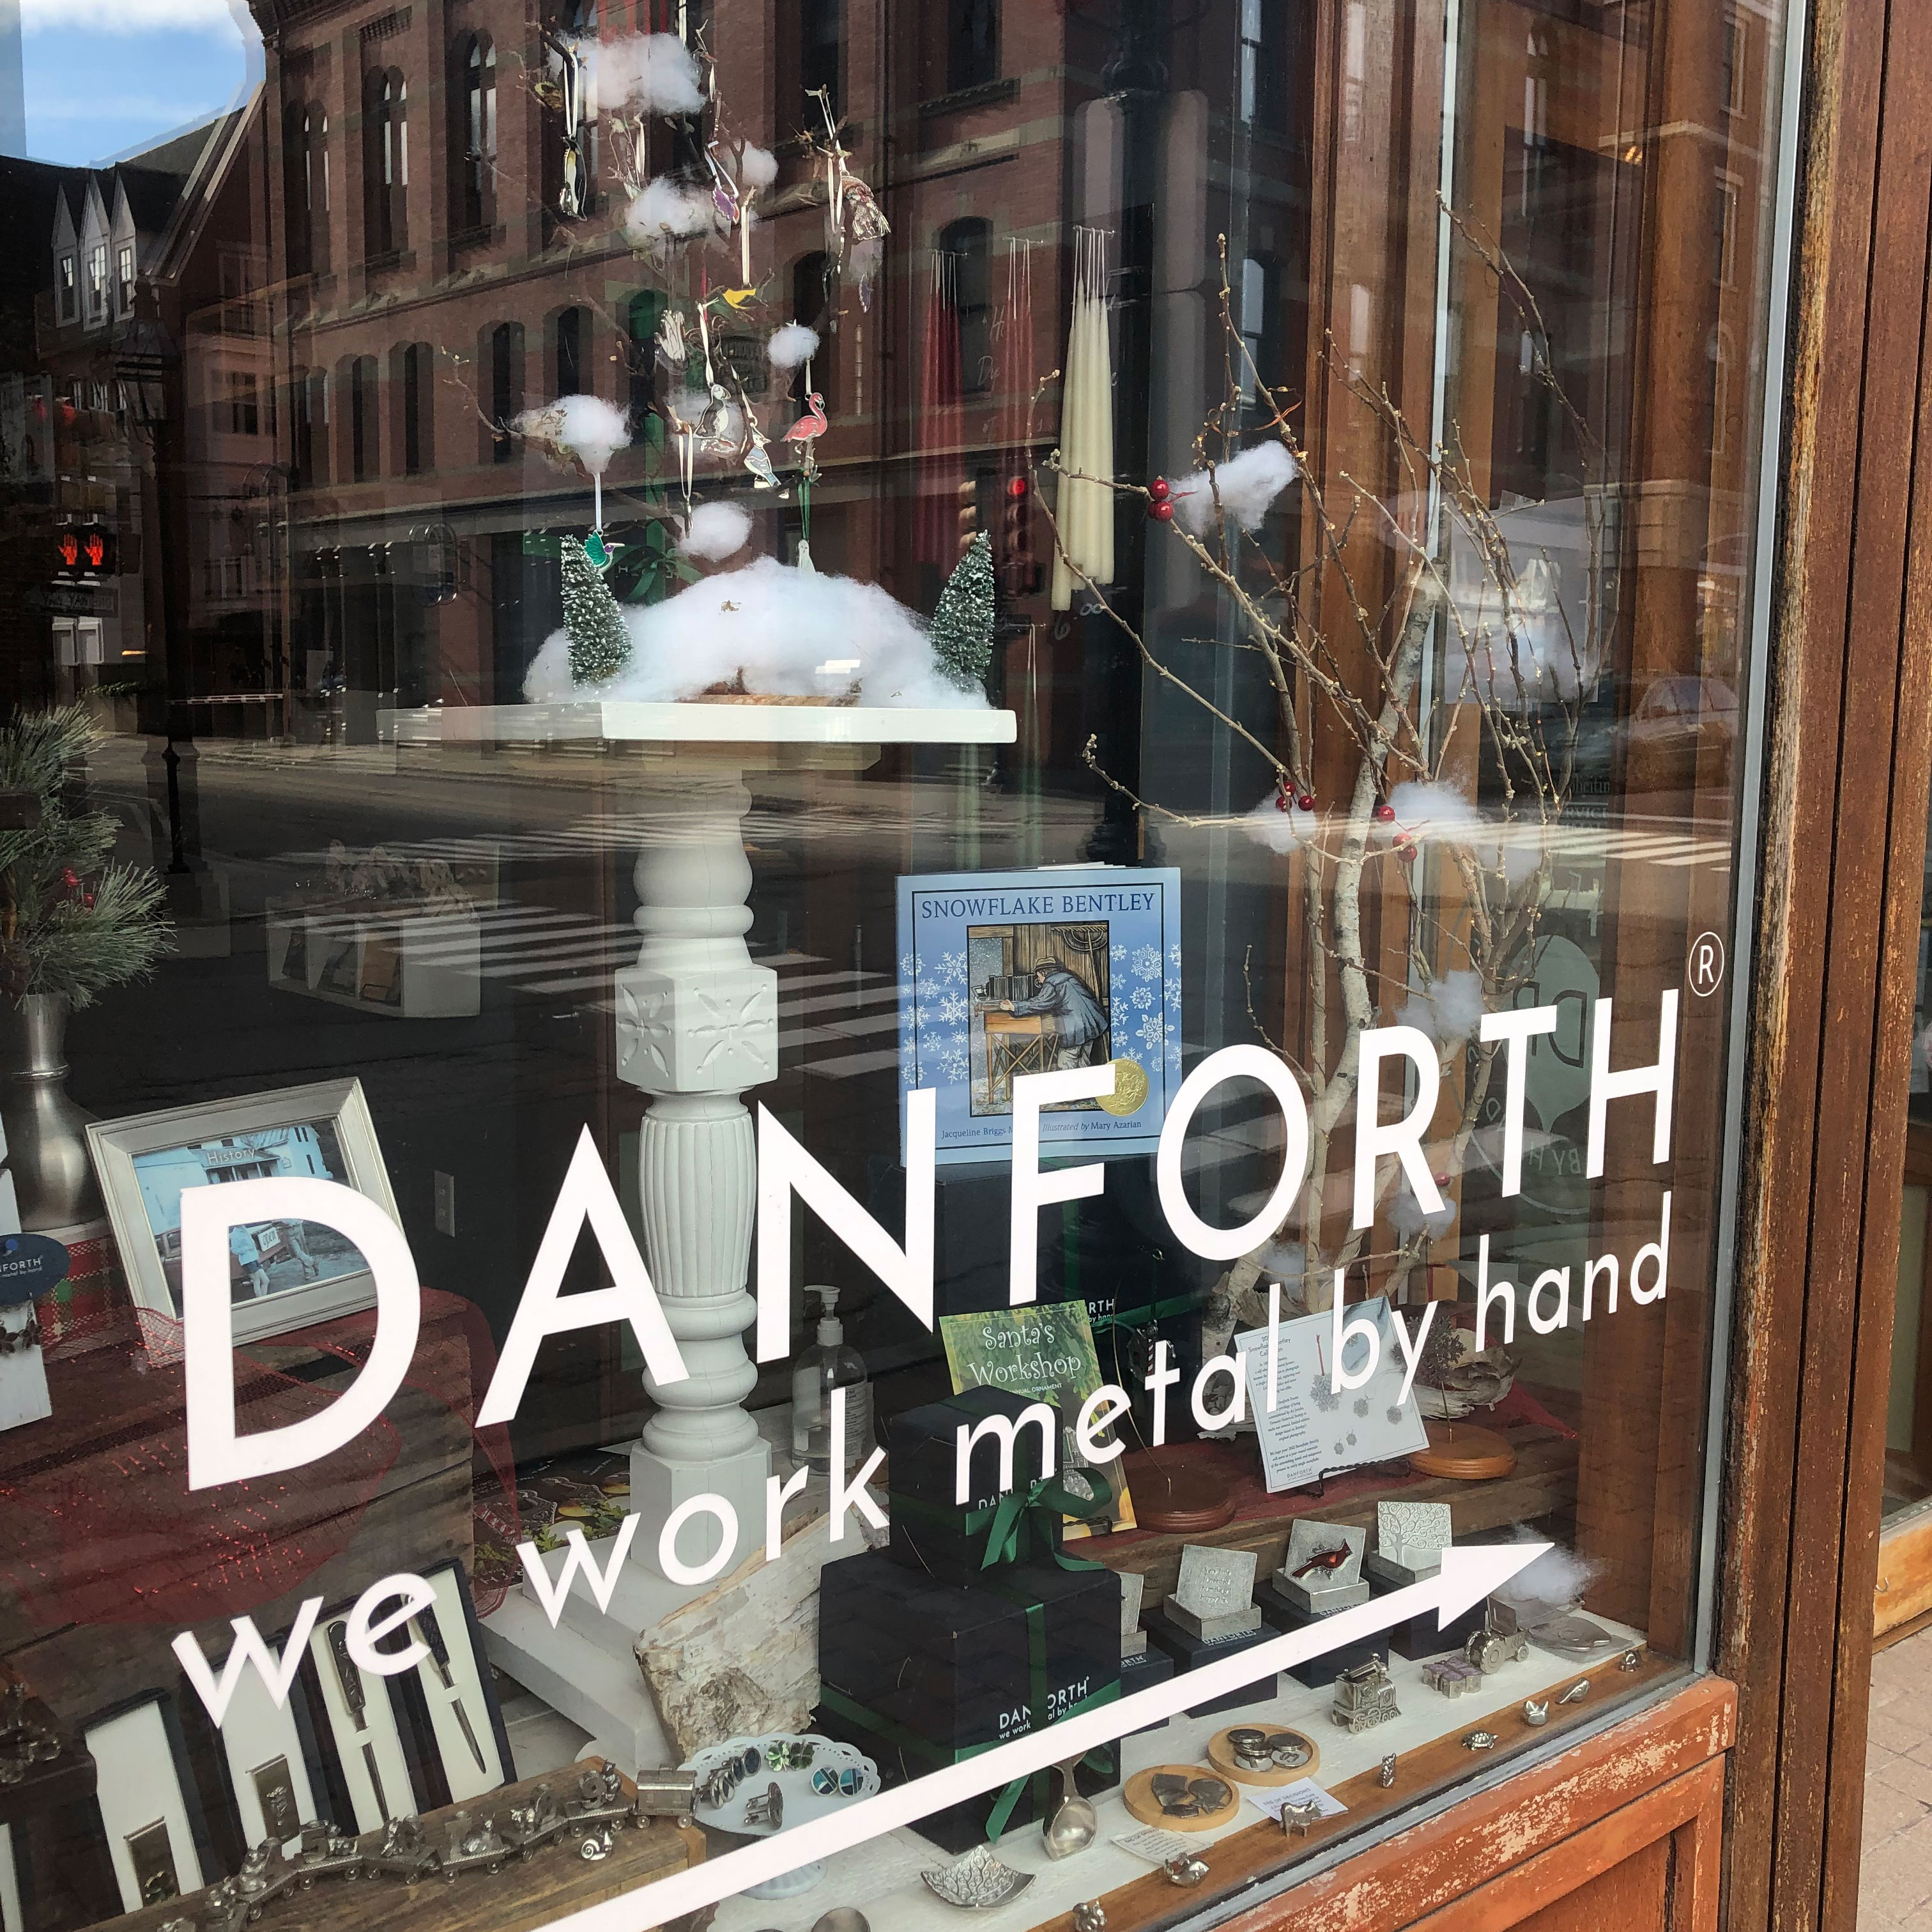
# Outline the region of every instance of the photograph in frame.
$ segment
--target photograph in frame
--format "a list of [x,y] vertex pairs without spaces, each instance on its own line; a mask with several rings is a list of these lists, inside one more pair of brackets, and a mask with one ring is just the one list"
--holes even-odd
[[[88,1142],[134,1304],[160,1322],[143,1324],[164,1336],[181,1316],[181,1198],[188,1189],[257,1178],[310,1178],[332,1182],[367,1196],[394,1219],[394,1200],[360,1081],[353,1078],[224,1100],[88,1126]],[[237,1226],[230,1232],[228,1263],[233,1334],[238,1341],[280,1334],[374,1304],[374,1285],[363,1256],[344,1236],[318,1221],[273,1220]]]

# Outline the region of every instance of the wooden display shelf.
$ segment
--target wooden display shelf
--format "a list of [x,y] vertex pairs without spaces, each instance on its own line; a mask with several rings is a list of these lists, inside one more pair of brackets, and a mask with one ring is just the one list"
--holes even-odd
[[[469,1873],[448,1881],[434,1873],[410,1886],[394,1878],[319,1879],[310,1889],[286,1893],[263,1908],[260,1932],[527,1932],[704,1861],[706,1844],[701,1830],[655,1819],[616,1832],[608,1856],[592,1863],[581,1858],[575,1841],[560,1838],[524,1862],[512,1856],[496,1874]],[[473,1816],[501,1816],[546,1784],[560,1787],[566,1774],[552,1772],[423,1816],[425,1838],[433,1846],[442,1840],[446,1822],[465,1810]],[[198,1892],[107,1921],[98,1932],[155,1932],[170,1919],[204,1921],[206,1893]],[[368,1848],[380,1844],[382,1834],[372,1832],[360,1840]],[[664,1929],[685,1928],[690,1921],[680,1918]]]
[[[1078,1542],[1078,1554],[1146,1577],[1143,1613],[1160,1603],[1177,1582],[1181,1549],[1190,1544],[1257,1552],[1257,1582],[1274,1574],[1285,1553],[1293,1522],[1303,1518],[1373,1528],[1378,1500],[1446,1503],[1451,1508],[1454,1534],[1460,1538],[1565,1513],[1574,1506],[1576,1491],[1577,1444],[1552,1430],[1527,1426],[1510,1430],[1508,1438],[1517,1454],[1516,1466],[1508,1477],[1474,1482],[1435,1478],[1403,1477],[1378,1484],[1354,1482],[1345,1491],[1333,1482],[1325,1498],[1302,1490],[1258,1499],[1219,1528],[1181,1534],[1134,1531]],[[1180,1458],[1226,1455],[1222,1444],[1178,1444],[1170,1453]]]
[[[1288,1838],[1272,1820],[1247,1827],[1202,1846],[1198,1854],[1209,1865],[1209,1877],[1198,1890],[1178,1891],[1156,1870],[1102,1895],[1108,1932],[1134,1932],[1173,1923],[1184,1900],[1190,1914],[1264,1880],[1277,1884],[1283,1874],[1340,1836],[1358,1833],[1378,1819],[1465,1783],[1473,1770],[1506,1762],[1532,1747],[1598,1724],[1607,1707],[1630,1704],[1684,1671],[1682,1664],[1645,1652],[1638,1670],[1624,1672],[1616,1659],[1553,1679],[1543,1690],[1513,1695],[1500,1706],[1485,1708],[1485,1700],[1468,1698],[1454,1704],[1454,1727],[1433,1742],[1400,1754],[1396,1785],[1384,1789],[1372,1769],[1324,1787],[1346,1807],[1346,1812],[1313,1825],[1306,1836]],[[1522,1703],[1529,1694],[1550,1702],[1547,1724],[1533,1728],[1522,1718]],[[1479,1755],[1464,1748],[1461,1738],[1480,1728],[1496,1734],[1498,1744]],[[1583,1702],[1564,1708],[1557,1701],[1566,1690],[1586,1677],[1592,1688]],[[1074,1932],[1071,1912],[1047,1920],[1036,1932]],[[1728,1700],[1729,1686],[1718,1688]]]

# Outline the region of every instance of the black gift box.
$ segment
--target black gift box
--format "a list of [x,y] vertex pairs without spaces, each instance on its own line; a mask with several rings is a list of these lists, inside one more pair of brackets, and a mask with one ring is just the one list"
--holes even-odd
[[[1433,1607],[1391,1627],[1388,1634],[1388,1643],[1396,1654],[1414,1662],[1462,1649],[1468,1636],[1485,1627],[1487,1601],[1480,1599],[1445,1625],[1438,1624],[1437,1612]],[[1389,1594],[1378,1589],[1376,1594]]]
[[[1213,1641],[1204,1640],[1179,1628],[1156,1611],[1146,1622],[1150,1640],[1173,1659],[1176,1672],[1190,1672],[1270,1640],[1277,1634],[1264,1624],[1256,1630]],[[1234,1709],[1275,1696],[1277,1688],[1275,1675],[1270,1672],[1235,1690],[1189,1708],[1191,1716],[1201,1717]]]
[[[1023,1494],[1043,1475],[1042,1431],[1035,1422],[1016,1430],[1011,1485],[1003,1485],[1000,1441],[989,1431],[974,1444],[968,1466],[970,1498],[963,1507],[956,1502],[959,1430],[975,1428],[994,1415],[1015,1423],[1028,1408],[1042,1405],[1054,1413],[1054,1457],[1057,1470],[1061,1450],[1059,1414],[1054,1405],[1007,1391],[981,1387],[895,1415],[886,1423],[891,1526],[890,1553],[902,1565],[956,1585],[971,1582],[985,1569],[988,1542],[1003,1495]],[[1006,1562],[1051,1558],[1061,1541],[1058,1512],[1042,1506],[1019,1512]]]
[[[1120,1668],[1121,1694],[1124,1698],[1171,1680],[1175,1672],[1174,1658],[1150,1642],[1146,1649],[1137,1657],[1123,1659]],[[1168,1720],[1162,1718],[1154,1724],[1138,1726],[1132,1736],[1162,1728]]]
[[[1331,1685],[1341,1672],[1375,1658],[1386,1665],[1390,1654],[1389,1633],[1384,1630],[1352,1642],[1344,1643],[1288,1668],[1288,1674],[1306,1688],[1320,1688]],[[1274,1634],[1305,1629],[1323,1622],[1324,1618],[1308,1613],[1288,1601],[1270,1586],[1264,1586],[1256,1600]]]
[[1064,1570],[1052,1563],[1006,1565],[966,1587],[934,1581],[878,1551],[827,1564],[820,1574],[818,1667],[824,1685],[888,1724],[904,1727],[949,1760],[952,1754],[1024,1734],[1034,1726],[1035,1672],[1046,1718],[1118,1682],[1120,1591],[1118,1576],[1104,1569]]
[[[889,1783],[921,1774],[1116,1696],[1120,1678],[1120,1580],[1106,1569],[1064,1570],[1052,1563],[1008,1564],[967,1587],[934,1582],[878,1551],[827,1564],[820,1574],[819,1634],[821,1720],[828,1735],[856,1744],[877,1762]],[[995,1791],[918,1827],[934,1841],[962,1850],[980,1838],[1002,1793]],[[1045,1787],[1022,1792],[1006,1823],[1034,1820]]]

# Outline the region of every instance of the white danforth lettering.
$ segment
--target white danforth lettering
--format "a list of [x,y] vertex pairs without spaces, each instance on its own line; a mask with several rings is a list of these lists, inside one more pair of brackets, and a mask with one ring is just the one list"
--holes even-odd
[[1003,1494],[1015,1487],[1016,1444],[1021,1430],[1030,1426],[1037,1428],[1040,1437],[1042,1476],[1050,1478],[1055,1472],[1058,1427],[1054,1409],[1043,1402],[1030,1403],[1016,1418],[998,1413],[989,1414],[973,1425],[962,1424],[956,1430],[956,1504],[966,1507],[972,1496],[971,1460],[973,1450],[982,1437],[991,1437],[996,1444],[998,1461],[998,1492]]
[[[413,1258],[402,1232],[376,1202],[348,1186],[315,1177],[277,1176],[188,1188],[181,1194],[182,1273],[188,1487],[192,1490],[299,1468],[344,1446],[376,1419],[402,1384],[412,1356],[420,1322],[420,1289]],[[374,1334],[368,1359],[350,1384],[326,1408],[292,1424],[236,1436],[228,1238],[233,1226],[276,1221],[320,1223],[350,1240],[368,1265],[376,1294]]]
[[1555,1005],[1484,1013],[1479,1036],[1484,1042],[1501,1042],[1504,1044],[1504,1129],[1501,1193],[1505,1198],[1520,1194],[1524,1143],[1524,1123],[1529,1043],[1534,1038],[1556,1033],[1559,1022],[1558,1010]]
[[1438,1305],[1433,1299],[1425,1304],[1414,1338],[1412,1342],[1403,1312],[1399,1308],[1391,1310],[1396,1337],[1406,1366],[1398,1402],[1405,1406],[1409,1400],[1424,1347]]
[[[1426,1214],[1439,1213],[1443,1204],[1423,1151],[1423,1140],[1436,1112],[1440,1083],[1438,1048],[1428,1036],[1414,1027],[1398,1026],[1366,1030],[1360,1037],[1353,1226],[1361,1229],[1372,1226],[1375,1215],[1376,1166],[1381,1156],[1396,1154],[1418,1202]],[[1379,1119],[1380,1070],[1384,1060],[1405,1057],[1414,1070],[1417,1092],[1414,1103],[1400,1120],[1384,1124]]]
[[1036,1300],[1037,1218],[1041,1207],[1097,1196],[1104,1189],[1105,1168],[1099,1162],[1074,1165],[1043,1173],[1040,1168],[1040,1114],[1043,1106],[1109,1097],[1114,1093],[1114,1073],[1110,1062],[1101,1066],[1078,1068],[1014,1078],[1012,1092],[1011,1202],[1010,1236],[1010,1304],[1017,1307]]
[[[542,1342],[551,1336],[624,1321],[633,1331],[651,1376],[660,1386],[685,1380],[686,1367],[615,1192],[586,1126],[581,1132],[476,1421],[479,1427],[514,1419]],[[562,1295],[562,1282],[581,1230],[587,1222],[614,1280],[609,1287]]]
[[1654,1164],[1668,1159],[1672,1117],[1678,992],[1672,988],[1662,993],[1660,1004],[1657,1060],[1613,1073],[1610,1066],[1612,1001],[1606,998],[1595,1001],[1592,1030],[1592,1066],[1586,1174],[1589,1178],[1600,1178],[1604,1167],[1608,1102],[1649,1093],[1655,1095],[1652,1156]]
[[872,1528],[884,1530],[889,1522],[866,1486],[886,1460],[884,1448],[874,1448],[856,1474],[848,1480],[845,1457],[847,1450],[846,1391],[843,1388],[834,1388],[830,1395],[830,1430],[832,1448],[832,1483],[830,1498],[832,1518],[830,1539],[836,1542],[844,1539],[848,1511],[854,1508]]
[[[435,1589],[424,1578],[411,1573],[400,1573],[383,1578],[365,1590],[358,1599],[346,1622],[345,1642],[352,1660],[362,1670],[382,1676],[398,1676],[414,1669],[431,1654],[427,1644],[417,1640],[396,1652],[376,1650],[376,1641],[400,1629],[422,1610],[436,1604]],[[384,1604],[394,1603],[396,1606],[379,1617],[376,1613]]]
[[254,1665],[277,1708],[285,1705],[324,1598],[316,1597],[303,1600],[281,1652],[278,1654],[264,1641],[251,1616],[232,1618],[234,1640],[218,1680],[214,1678],[206,1658],[191,1633],[184,1631],[173,1638],[171,1646],[216,1726],[221,1726],[247,1666]]
[[566,1532],[566,1549],[563,1564],[554,1580],[534,1541],[518,1544],[518,1553],[530,1588],[542,1605],[553,1629],[559,1624],[575,1577],[580,1571],[600,1611],[607,1612],[619,1577],[629,1554],[639,1522],[637,1514],[628,1514],[621,1523],[605,1567],[600,1569],[581,1529],[572,1526]]
[[[1220,1354],[1204,1361],[1196,1376],[1190,1393],[1190,1406],[1197,1426],[1205,1434],[1233,1425],[1238,1425],[1246,1420],[1245,1369],[1233,1355]],[[1206,1402],[1207,1384],[1216,1374],[1228,1375],[1232,1389],[1226,1408],[1218,1413],[1210,1411]]]
[[1172,1362],[1172,1346],[1163,1338],[1155,1342],[1153,1362],[1144,1385],[1152,1395],[1154,1409],[1151,1446],[1161,1447],[1166,1441],[1166,1400],[1168,1389],[1178,1384],[1181,1378],[1180,1369]]
[[1126,1441],[1117,1436],[1112,1442],[1097,1439],[1118,1420],[1131,1410],[1131,1399],[1124,1390],[1112,1384],[1104,1384],[1084,1400],[1077,1416],[1075,1431],[1076,1444],[1082,1456],[1088,1465],[1112,1462],[1126,1452]]
[[[673,1582],[688,1586],[709,1582],[726,1568],[735,1554],[739,1532],[736,1510],[728,1498],[714,1492],[700,1492],[680,1502],[668,1515],[658,1537],[658,1557],[664,1575]],[[719,1531],[718,1549],[712,1556],[694,1565],[686,1564],[676,1556],[676,1542],[686,1524],[698,1516],[709,1516],[716,1522]]]
[[[1234,1260],[1248,1254],[1280,1228],[1305,1174],[1310,1149],[1309,1118],[1299,1082],[1276,1056],[1251,1043],[1226,1048],[1201,1060],[1184,1081],[1174,1098],[1162,1126],[1156,1156],[1156,1186],[1163,1215],[1176,1238],[1196,1256],[1210,1260]],[[1258,1214],[1238,1227],[1221,1230],[1196,1216],[1186,1196],[1182,1173],[1183,1143],[1196,1112],[1215,1088],[1235,1078],[1252,1078],[1268,1088],[1280,1108],[1284,1132],[1282,1167],[1274,1189]]]
[[761,1104],[758,1114],[757,1360],[782,1359],[791,1353],[791,1196],[794,1194],[872,1270],[926,1330],[934,1327],[934,1244],[937,1092],[922,1088],[907,1094],[905,1240],[902,1249],[836,1178]]
[[[1363,1316],[1346,1318],[1343,1298],[1346,1270],[1337,1268],[1334,1283],[1330,1390],[1338,1394],[1364,1386],[1373,1377],[1379,1364],[1382,1346],[1379,1332],[1375,1323]],[[1351,1374],[1345,1369],[1343,1357],[1349,1339],[1358,1335],[1366,1337],[1369,1351],[1367,1360],[1358,1374]]]

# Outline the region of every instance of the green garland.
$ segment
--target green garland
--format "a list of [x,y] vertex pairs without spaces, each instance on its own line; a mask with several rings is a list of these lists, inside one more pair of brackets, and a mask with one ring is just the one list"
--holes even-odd
[[146,976],[170,945],[170,928],[160,910],[165,894],[162,880],[150,869],[108,862],[119,823],[111,812],[70,811],[68,793],[100,735],[86,708],[76,705],[18,714],[0,729],[0,791],[30,792],[40,802],[40,824],[32,830],[0,832],[0,990],[16,1000],[32,993],[62,996],[78,1010],[114,985]]

